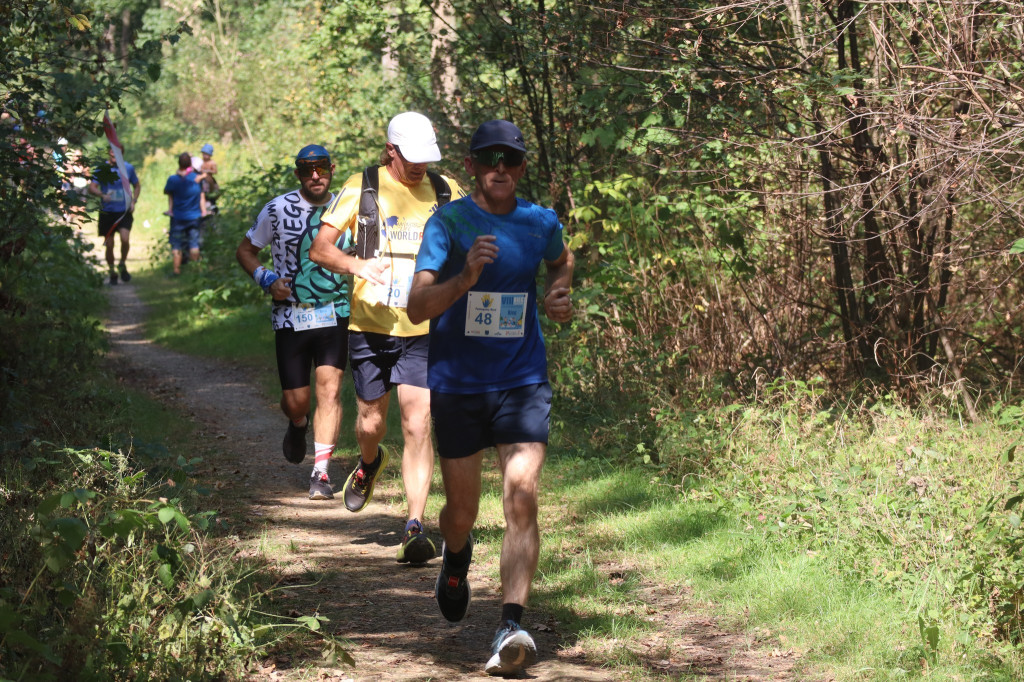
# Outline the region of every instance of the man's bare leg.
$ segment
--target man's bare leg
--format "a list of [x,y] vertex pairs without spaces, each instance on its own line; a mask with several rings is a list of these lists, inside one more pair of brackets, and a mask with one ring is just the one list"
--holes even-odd
[[500,562],[503,603],[526,605],[538,563],[540,541],[537,517],[540,474],[546,454],[546,445],[542,443],[521,443],[517,444],[498,444],[497,449],[503,476],[503,506],[506,525]]
[[401,412],[404,443],[402,462],[402,473],[408,508],[408,520],[416,519],[423,520],[434,468],[434,454],[430,434],[430,394],[429,389],[405,385],[398,385],[398,396]]

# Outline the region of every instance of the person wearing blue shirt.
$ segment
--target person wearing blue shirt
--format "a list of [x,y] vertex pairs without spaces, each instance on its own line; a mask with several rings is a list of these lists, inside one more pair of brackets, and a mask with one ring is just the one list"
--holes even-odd
[[191,155],[187,151],[178,156],[178,171],[169,177],[165,185],[164,192],[168,197],[168,214],[170,218],[170,228],[169,239],[172,251],[173,270],[175,275],[180,275],[184,249],[188,248],[190,261],[198,262],[200,257],[199,247],[200,219],[207,214],[205,199],[201,184],[205,176],[196,173],[192,165]]
[[[126,267],[126,260],[130,246],[130,234],[133,224],[133,209],[139,197],[141,186],[133,164],[124,162],[125,169],[132,193],[130,200],[126,197],[120,174],[116,164],[113,150],[109,150],[109,162],[94,169],[92,179],[87,188],[89,193],[99,197],[101,201],[98,223],[99,236],[104,238],[106,263],[108,263],[110,284],[117,285],[119,276],[123,282],[130,282],[131,276]],[[118,270],[115,270],[114,245],[114,232],[119,234],[121,247]]]
[[551,398],[544,342],[539,323],[536,275],[540,263],[546,264],[545,290],[541,299],[548,318],[565,323],[573,317],[570,290],[575,258],[564,242],[562,227],[554,211],[516,197],[516,188],[526,169],[526,147],[521,130],[510,121],[496,120],[481,124],[472,135],[464,169],[476,178],[473,194],[440,207],[426,223],[406,311],[414,324],[430,318],[428,374],[432,415],[446,499],[438,521],[444,538],[441,567],[435,587],[435,597],[442,614],[449,622],[460,622],[469,608],[471,592],[467,577],[473,550],[472,529],[478,513],[484,450],[494,446],[504,482],[503,503],[506,526],[500,561],[502,614],[484,670],[491,675],[517,674],[536,661],[536,644],[520,624],[538,562],[540,541],[537,520],[539,479],[547,448]]

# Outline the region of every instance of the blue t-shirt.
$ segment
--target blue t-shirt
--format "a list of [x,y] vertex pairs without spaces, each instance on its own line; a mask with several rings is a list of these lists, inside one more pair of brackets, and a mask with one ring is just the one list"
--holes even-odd
[[172,196],[172,212],[174,220],[198,220],[201,216],[201,208],[200,199],[202,191],[200,183],[196,182],[196,173],[192,171],[184,177],[176,173],[169,177],[165,186],[164,193]]
[[495,215],[480,209],[469,196],[444,205],[426,222],[415,271],[430,270],[438,273],[438,282],[446,281],[462,271],[468,251],[479,234],[496,234],[497,257],[493,263],[485,265],[477,284],[429,324],[428,386],[441,393],[468,394],[506,390],[548,381],[546,353],[537,310],[537,272],[542,260],[555,261],[563,254],[562,227],[554,211],[520,199],[511,214]]
[[[119,172],[116,165],[108,163],[95,168],[93,172],[93,182],[99,185],[102,194],[111,196],[110,201],[101,199],[101,212],[124,213],[127,208],[127,199],[121,181]],[[131,187],[138,186],[139,182],[134,166],[129,163],[125,162],[125,167]]]

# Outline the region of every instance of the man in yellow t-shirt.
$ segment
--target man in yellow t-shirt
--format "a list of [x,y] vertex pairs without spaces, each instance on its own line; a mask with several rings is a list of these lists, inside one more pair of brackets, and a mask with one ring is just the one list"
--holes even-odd
[[[427,354],[429,322],[413,325],[406,314],[408,295],[425,223],[438,207],[438,188],[453,200],[466,194],[452,178],[427,174],[427,164],[442,160],[431,121],[420,113],[404,112],[391,119],[379,165],[349,177],[323,215],[321,228],[309,251],[310,260],[333,272],[343,272],[344,252],[336,245],[343,232],[350,231],[358,253],[365,258],[380,258],[385,286],[356,277],[354,281],[349,329],[350,364],[357,396],[356,434],[362,457],[344,484],[343,495],[347,509],[359,512],[371,501],[375,480],[390,456],[383,443],[391,388],[397,385],[404,438],[402,472],[409,515],[396,560],[421,565],[437,553],[422,524],[434,463],[430,431],[430,403],[427,382]],[[369,197],[377,220],[359,222],[361,201],[364,205]],[[376,176],[376,189],[364,190],[364,177]]]

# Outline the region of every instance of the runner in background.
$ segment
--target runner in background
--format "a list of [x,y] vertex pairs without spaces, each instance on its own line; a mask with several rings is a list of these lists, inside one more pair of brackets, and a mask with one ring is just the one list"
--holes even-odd
[[[98,235],[104,238],[105,256],[109,272],[109,283],[116,286],[119,278],[126,283],[132,278],[125,265],[130,246],[130,234],[133,224],[133,209],[142,188],[133,165],[123,161],[124,177],[118,166],[113,149],[110,149],[108,162],[99,166],[93,170],[92,179],[88,186],[88,193],[100,197],[100,208],[98,220]],[[117,270],[115,270],[114,241],[115,232],[120,236],[120,257]],[[125,184],[131,185],[131,195],[125,195]]]
[[178,171],[170,176],[165,184],[164,192],[168,197],[168,209],[167,214],[170,218],[169,240],[172,251],[172,263],[174,276],[180,275],[183,259],[183,252],[187,249],[190,261],[198,262],[200,258],[200,219],[206,215],[205,197],[201,188],[201,179],[192,166],[192,160],[187,151],[178,156]]
[[206,195],[208,211],[208,213],[212,215],[217,213],[216,202],[219,196],[220,190],[216,175],[218,171],[217,163],[213,160],[214,148],[212,145],[207,143],[201,149],[201,157],[202,159],[199,170],[203,177],[203,190]]

